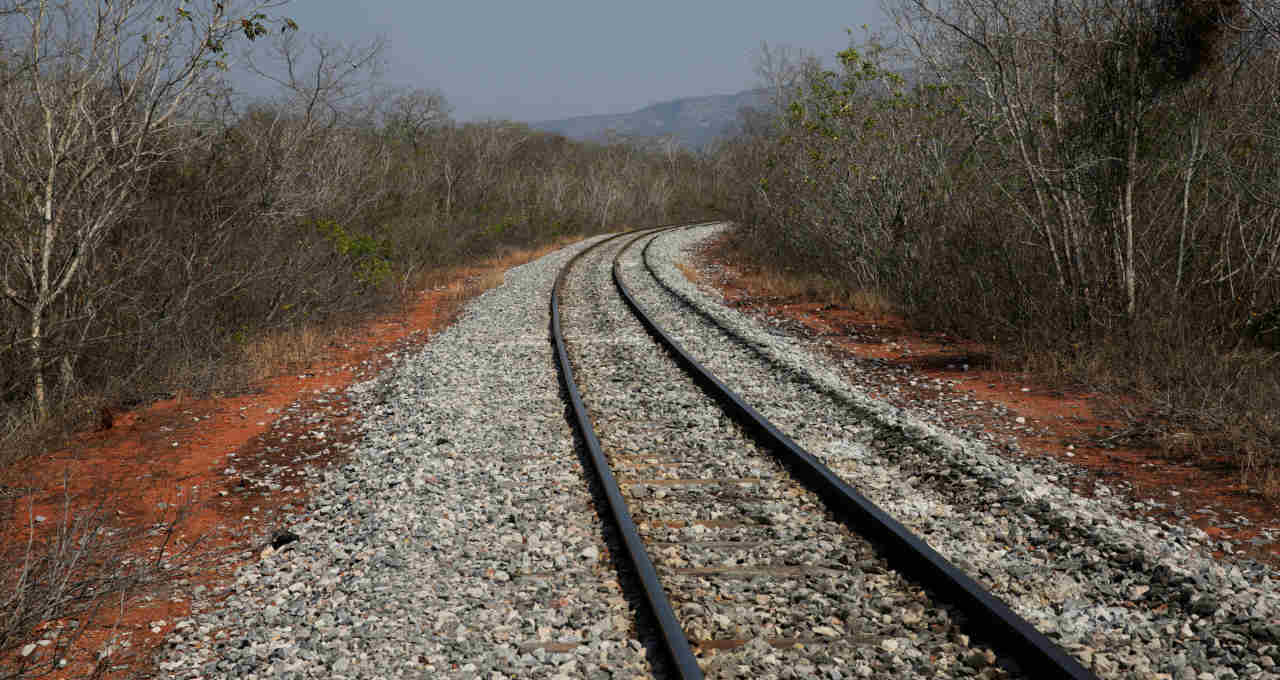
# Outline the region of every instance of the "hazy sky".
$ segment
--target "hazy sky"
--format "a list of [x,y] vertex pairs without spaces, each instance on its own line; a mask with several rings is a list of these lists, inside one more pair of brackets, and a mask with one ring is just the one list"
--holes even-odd
[[510,2],[487,0],[457,0],[448,3],[423,0],[295,0],[280,12],[296,20],[304,33],[315,33],[343,41],[368,40],[380,34],[388,39],[386,79],[391,84],[440,88],[454,107],[456,119],[501,118],[530,121],[594,114],[629,112],[655,102],[681,97],[735,92],[755,85],[751,56],[762,40],[808,49],[828,58],[849,43],[845,29],[881,23],[877,0],[641,0],[622,3],[605,0],[553,0]]

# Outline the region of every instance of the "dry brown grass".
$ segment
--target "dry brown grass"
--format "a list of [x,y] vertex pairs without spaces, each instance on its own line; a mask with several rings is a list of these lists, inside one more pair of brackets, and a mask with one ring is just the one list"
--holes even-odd
[[[748,260],[744,257],[735,257],[734,265],[746,287],[772,297],[826,305],[837,305],[873,317],[885,317],[895,313],[895,307],[886,297],[876,291],[850,287],[839,281],[821,274],[781,270]],[[687,265],[682,263],[677,265],[686,276],[693,280],[700,276]],[[720,256],[730,255],[732,251],[726,249],[716,254]]]
[[[403,286],[399,315],[404,316],[420,291],[444,291],[443,302],[437,302],[437,311],[446,318],[452,318],[466,302],[483,292],[502,284],[506,270],[536,259],[575,242],[577,238],[563,238],[546,245],[525,249],[505,249],[499,255],[471,264],[442,269],[418,272],[408,278],[407,285]],[[327,347],[352,340],[350,326],[310,326],[273,332],[256,337],[244,344],[241,361],[248,381],[260,381],[292,372],[306,366]]]
[[416,278],[416,288],[424,290],[435,289],[445,287],[462,295],[467,295],[469,291],[481,292],[501,284],[505,273],[510,268],[524,264],[581,240],[580,236],[561,238],[546,244],[531,248],[503,248],[498,254],[475,263],[421,272]]
[[261,380],[288,372],[299,366],[304,366],[328,344],[333,341],[333,336],[342,331],[308,327],[279,331],[253,339],[243,347],[242,358],[247,376],[252,380]]
[[1196,343],[1171,343],[1153,335],[1127,338],[1122,342],[1064,349],[1024,348],[1016,353],[1028,371],[1062,383],[1070,383],[1105,395],[1117,414],[1127,421],[1133,444],[1158,448],[1170,459],[1238,469],[1242,482],[1270,497],[1280,497],[1280,421],[1275,404],[1280,403],[1280,377],[1274,368],[1280,354],[1259,347],[1223,349]]
[[23,404],[21,408],[0,409],[0,484],[5,480],[4,471],[33,453],[58,447],[64,443],[70,435],[85,428],[86,423],[96,423],[105,400],[99,395],[83,395],[78,394],[66,397],[51,406],[46,418],[42,421],[37,415],[32,404]]

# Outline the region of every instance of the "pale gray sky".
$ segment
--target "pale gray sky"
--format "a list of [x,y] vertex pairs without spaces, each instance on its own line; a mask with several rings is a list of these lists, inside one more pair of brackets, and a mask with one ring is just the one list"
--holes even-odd
[[296,20],[302,31],[345,41],[368,40],[380,34],[388,38],[386,81],[396,85],[440,88],[454,107],[457,119],[498,118],[532,121],[592,114],[625,113],[659,101],[681,97],[735,92],[755,85],[751,56],[762,40],[811,50],[827,58],[849,43],[845,29],[882,23],[877,0],[646,0],[621,3],[604,0],[555,0],[529,1],[465,0],[445,3],[420,0],[295,0],[279,12]]

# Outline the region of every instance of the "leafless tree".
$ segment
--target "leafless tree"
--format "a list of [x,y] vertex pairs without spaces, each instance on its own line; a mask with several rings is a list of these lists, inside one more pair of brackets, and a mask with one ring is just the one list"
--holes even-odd
[[262,159],[264,207],[282,218],[294,219],[309,212],[324,211],[343,222],[378,200],[382,190],[376,178],[387,171],[389,157],[374,131],[382,115],[379,82],[387,41],[381,37],[364,44],[347,44],[325,38],[286,33],[270,41],[266,49],[246,54],[249,70],[277,86],[280,94],[265,105],[254,118],[256,154]]
[[[1167,125],[1169,119],[1155,114],[1217,58],[1219,35],[1240,8],[1235,0],[1208,0],[1175,3],[1162,0],[898,0],[891,10],[904,34],[914,42],[921,65],[962,94],[967,112],[991,147],[1021,171],[1016,183],[996,182],[1049,252],[1060,287],[1084,299],[1109,291],[1117,291],[1127,317],[1137,313],[1142,207],[1135,200],[1137,189],[1155,167],[1139,157],[1154,132]],[[1203,154],[1198,131],[1204,117],[1191,116],[1190,145],[1181,161],[1185,196]],[[1113,274],[1105,281],[1098,277],[1108,261]]]
[[405,91],[384,93],[383,98],[390,101],[382,111],[383,127],[391,134],[407,142],[416,154],[419,150],[427,133],[431,130],[447,124],[452,109],[442,91],[419,88]]
[[20,308],[28,320],[25,335],[34,403],[41,419],[47,412],[46,369],[58,364],[66,381],[73,379],[74,351],[50,346],[47,323],[56,305],[71,299],[92,314],[91,302],[73,290],[98,244],[136,206],[149,171],[178,152],[201,122],[192,116],[198,100],[210,93],[225,63],[228,44],[238,36],[254,39],[268,32],[266,12],[279,3],[261,2],[237,7],[215,0],[187,3],[170,0],[33,0],[6,4],[5,75],[0,105],[0,180],[6,188],[0,198],[5,227],[0,232],[0,292],[7,303]]
[[774,113],[781,115],[797,94],[805,75],[820,67],[820,60],[812,52],[784,44],[771,46],[763,40],[760,47],[753,55],[753,65],[755,74],[769,94],[770,102]]
[[281,98],[290,115],[299,117],[308,125],[332,127],[357,117],[362,109],[370,106],[369,96],[375,92],[382,68],[387,42],[382,36],[364,44],[347,44],[332,39],[289,32],[272,40],[264,52],[250,51],[246,53],[246,62],[251,72],[276,85],[282,94]]

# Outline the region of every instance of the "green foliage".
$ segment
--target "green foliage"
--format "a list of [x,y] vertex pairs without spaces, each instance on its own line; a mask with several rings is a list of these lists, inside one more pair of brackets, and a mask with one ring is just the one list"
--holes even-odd
[[504,234],[508,234],[514,232],[518,227],[518,223],[516,217],[507,216],[488,229],[488,233],[492,238],[497,239],[503,238]]
[[333,220],[320,219],[313,222],[313,226],[333,247],[336,253],[344,257],[351,263],[355,279],[364,286],[376,288],[387,282],[393,274],[390,258],[391,250],[390,242],[369,236],[352,233]]
[[1260,346],[1275,350],[1280,350],[1280,305],[1267,311],[1252,313],[1244,328],[1244,335]]

